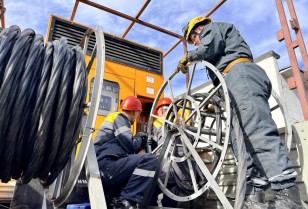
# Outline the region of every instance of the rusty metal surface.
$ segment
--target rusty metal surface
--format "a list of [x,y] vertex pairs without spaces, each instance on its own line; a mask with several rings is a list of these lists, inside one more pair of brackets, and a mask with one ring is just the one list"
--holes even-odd
[[[142,7],[138,12],[136,16],[135,17],[137,20],[146,8],[150,2],[152,0],[147,0]],[[125,38],[127,34],[133,26],[135,23],[135,21],[132,21],[128,27],[125,31],[122,36],[122,38]]]
[[[143,21],[139,19],[140,16],[147,7],[151,0],[147,0],[141,8],[137,13],[135,17],[130,16],[126,14],[102,5],[92,1],[86,0],[76,0],[75,3],[71,16],[71,21],[73,21],[76,12],[78,7],[79,2],[81,2],[85,4],[93,7],[110,13],[131,21],[130,25],[128,27],[124,32],[122,35],[122,38],[125,38],[128,33],[136,22],[142,25],[155,30],[174,37],[179,39],[168,50],[164,53],[164,57],[166,56],[181,42],[183,43],[184,53],[187,51],[187,44],[182,35],[178,34],[147,22]],[[207,17],[214,13],[226,0],[221,0],[211,8],[205,15]],[[186,86],[188,85],[189,75],[187,72],[186,77]]]
[[6,10],[6,8],[4,6],[4,0],[0,0],[0,11],[1,23],[1,27],[4,28],[5,28],[5,21],[4,14]]
[[[216,11],[222,4],[226,2],[226,0],[220,0],[216,5],[205,14],[206,17],[208,17]],[[178,40],[164,53],[164,57],[168,55],[182,40],[180,39]]]
[[294,80],[293,85],[291,85],[292,88],[296,87],[299,97],[305,120],[308,120],[308,106],[306,94],[304,84],[304,82],[301,77],[301,72],[299,68],[298,60],[296,54],[294,50],[295,48],[299,47],[304,65],[305,69],[305,74],[307,74],[308,64],[308,60],[307,53],[304,42],[302,36],[300,28],[295,11],[292,0],[287,0],[288,8],[290,12],[291,20],[291,26],[295,31],[296,36],[296,40],[292,41],[288,24],[283,6],[282,0],[276,0],[276,4],[280,20],[282,27],[282,29],[277,32],[277,37],[279,41],[285,41],[292,69]]
[[81,2],[85,4],[89,5],[93,7],[110,13],[121,17],[128,20],[138,23],[142,25],[158,31],[166,34],[177,38],[181,38],[182,36],[173,32],[157,26],[147,22],[140,20],[136,18],[120,12],[116,10],[114,10],[110,8],[99,4],[88,0],[78,0]]
[[[177,34],[173,32],[160,27],[139,19],[140,16],[147,7],[151,0],[147,0],[138,12],[135,17],[130,16],[124,13],[119,12],[110,8],[89,0],[76,0],[75,3],[74,7],[72,11],[71,18],[70,20],[73,21],[76,12],[78,7],[78,3],[80,2],[93,7],[110,13],[123,18],[131,21],[130,25],[128,27],[124,32],[122,35],[122,38],[125,38],[128,33],[134,25],[136,23],[140,24],[144,26],[155,30],[171,36],[179,39],[165,52],[164,53],[164,57],[168,55],[180,42],[183,42],[183,36],[179,34]],[[209,16],[215,12],[223,3],[227,1],[228,0],[221,0],[215,5],[205,14],[205,16]]]
[[73,11],[72,9],[72,13],[70,19],[72,21],[73,21],[77,10],[79,4],[79,0],[76,0],[74,6]]

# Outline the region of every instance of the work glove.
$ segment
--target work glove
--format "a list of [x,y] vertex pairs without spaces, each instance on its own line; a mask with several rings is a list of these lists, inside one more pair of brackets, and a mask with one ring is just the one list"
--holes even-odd
[[158,143],[152,138],[148,140],[148,144],[151,148],[151,150],[154,150],[158,145]]
[[143,132],[139,132],[135,134],[135,137],[141,138],[141,144],[140,149],[147,149],[148,140],[147,133]]
[[189,68],[187,67],[189,66],[186,66],[189,61],[188,60],[187,52],[185,52],[184,56],[181,58],[177,66],[177,70],[183,72],[181,73],[185,74],[187,73]]

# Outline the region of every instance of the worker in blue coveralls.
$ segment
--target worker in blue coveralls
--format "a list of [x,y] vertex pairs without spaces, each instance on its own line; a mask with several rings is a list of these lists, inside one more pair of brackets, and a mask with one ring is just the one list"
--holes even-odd
[[[169,107],[172,103],[172,100],[168,97],[164,97],[160,99],[159,100],[155,108],[154,114],[158,116],[160,118],[156,118],[153,123],[151,129],[151,136],[153,136],[149,139],[148,143],[151,147],[152,151],[156,149],[159,145],[161,147],[165,140],[163,136],[163,119],[165,116]],[[158,205],[155,203],[161,204],[162,202],[163,206],[174,207],[176,206],[176,202],[165,196],[165,198],[162,193],[162,192],[159,188],[158,186],[157,186],[152,197],[150,204],[153,205]],[[160,174],[160,178],[163,182],[166,177],[166,167],[163,167]],[[160,153],[160,149],[159,149],[154,153],[158,156]],[[170,178],[172,178],[173,177],[169,177],[168,183],[170,183]]]
[[154,176],[157,163],[157,157],[150,153],[142,154],[138,154],[142,149],[146,149],[147,145],[147,139],[144,133],[138,132],[134,137],[131,131],[131,126],[138,118],[142,109],[141,101],[133,96],[128,96],[122,101],[121,106],[122,112],[115,112],[110,114],[106,117],[99,130],[94,141],[95,148],[100,172],[103,185],[106,194],[112,193],[116,190],[120,190],[120,197],[115,203],[114,208],[119,209],[130,209],[137,208],[146,190],[149,186]]
[[[245,203],[245,207],[251,209],[271,208],[288,209],[303,208],[301,202],[299,190],[295,182],[297,174],[289,158],[285,148],[281,143],[277,127],[271,116],[268,100],[271,94],[271,82],[263,69],[253,62],[253,57],[248,45],[233,24],[218,22],[213,22],[210,18],[199,16],[192,19],[183,30],[185,39],[189,43],[198,47],[193,50],[185,53],[178,64],[177,69],[184,73],[188,72],[187,62],[200,61],[204,60],[214,65],[221,73],[225,74],[224,79],[229,91],[233,112],[238,116],[246,147],[249,157],[247,160],[247,181]],[[275,193],[274,198],[268,202],[265,202],[264,190],[269,184]],[[209,75],[214,85],[219,85],[219,80],[209,71]]]
[[156,147],[164,142],[164,138],[162,136],[162,125],[163,123],[162,118],[164,118],[167,111],[169,107],[172,103],[172,100],[168,97],[162,97],[158,102],[155,108],[155,114],[161,118],[162,119],[155,119],[155,121],[153,123],[152,130],[151,128],[153,138],[149,141],[151,146],[151,148],[153,151]]

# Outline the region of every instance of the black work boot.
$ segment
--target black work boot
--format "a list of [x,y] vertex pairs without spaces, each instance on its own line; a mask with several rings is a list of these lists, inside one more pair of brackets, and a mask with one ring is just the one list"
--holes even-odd
[[304,209],[304,207],[302,206],[299,189],[297,185],[296,185],[289,188],[281,190],[276,191],[275,196],[273,200],[269,201],[269,208],[272,209]]
[[245,198],[245,202],[244,209],[263,209],[268,208],[268,206],[265,202],[265,194],[263,190],[259,190],[261,191],[256,191],[255,194],[246,195]]
[[136,203],[129,200],[123,199],[124,200],[120,200],[116,201],[115,206],[114,204],[114,209],[137,209],[138,207],[137,208]]

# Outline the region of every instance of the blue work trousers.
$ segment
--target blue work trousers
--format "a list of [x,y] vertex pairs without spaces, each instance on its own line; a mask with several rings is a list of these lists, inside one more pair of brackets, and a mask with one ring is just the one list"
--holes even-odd
[[130,155],[127,157],[116,159],[109,158],[107,157],[102,159],[100,163],[100,172],[103,185],[106,195],[117,195],[115,191],[120,191],[120,199],[124,199],[132,201],[138,203],[140,203],[143,196],[145,192],[150,186],[154,176],[157,164],[157,157],[150,153],[144,154],[138,154]]
[[[228,88],[231,101],[231,106],[233,110],[233,114],[237,115],[243,135],[248,155],[247,163],[248,175],[247,193],[251,194],[255,188],[260,188],[271,182],[272,189],[277,190],[284,189],[294,185],[296,174],[285,148],[281,142],[277,127],[272,117],[268,100],[271,94],[271,82],[263,69],[254,63],[246,62],[235,64],[225,77],[226,84]],[[234,131],[230,136],[234,135]]]

